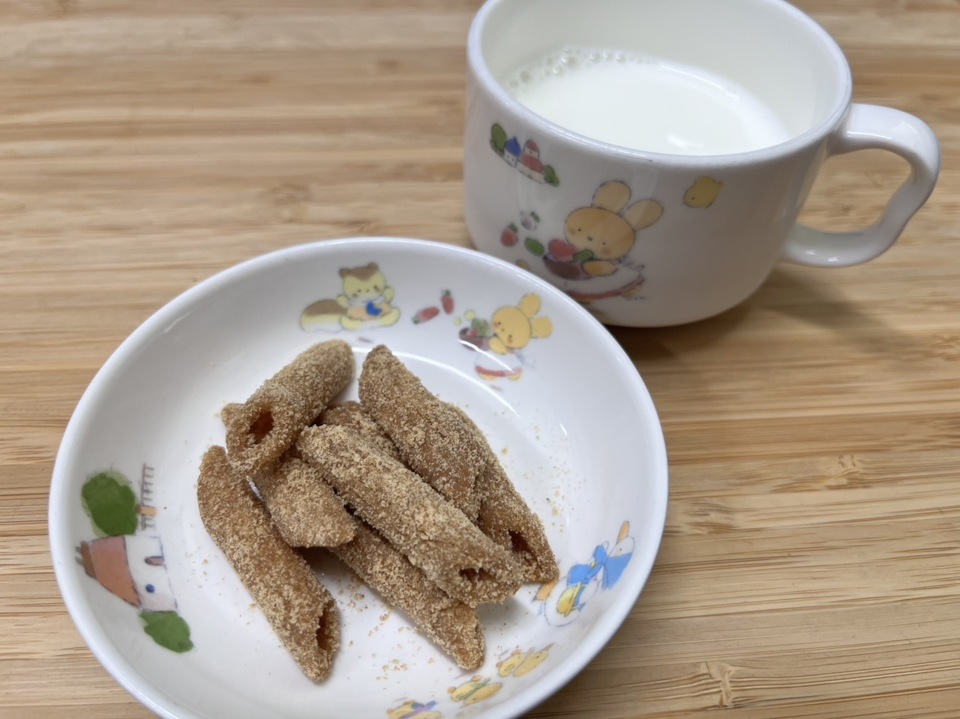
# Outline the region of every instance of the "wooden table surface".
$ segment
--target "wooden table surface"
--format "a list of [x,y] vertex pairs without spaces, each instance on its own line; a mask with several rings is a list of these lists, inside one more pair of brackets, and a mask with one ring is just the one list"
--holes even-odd
[[[52,466],[65,425],[93,374],[127,335],[163,304],[215,272],[262,253],[318,239],[386,233],[469,246],[462,215],[461,190],[466,31],[480,0],[164,0],[8,0],[0,6],[0,658],[0,716],[85,719],[150,715],[103,670],[81,640],[64,607],[50,566],[46,506]],[[529,716],[693,717],[718,709],[734,719],[887,717],[955,719],[960,713],[960,65],[960,5],[954,0],[803,0],[799,3],[831,32],[851,59],[858,101],[895,106],[926,119],[942,141],[943,169],[937,190],[893,249],[869,265],[837,271],[781,266],[753,299],[714,320],[666,330],[613,329],[647,384],[661,415],[671,466],[670,506],[662,548],[646,590],[609,646],[571,683]],[[855,228],[871,222],[906,172],[893,156],[869,152],[832,161],[815,188],[805,218],[827,228]]]

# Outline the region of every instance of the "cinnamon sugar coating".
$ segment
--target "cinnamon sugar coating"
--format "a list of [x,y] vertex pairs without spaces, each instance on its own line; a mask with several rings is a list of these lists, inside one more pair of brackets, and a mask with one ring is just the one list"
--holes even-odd
[[226,556],[279,638],[306,676],[318,683],[329,676],[339,644],[340,631],[338,615],[333,597],[319,582],[307,562],[284,542],[265,509],[247,483],[231,466],[222,447],[213,446],[205,454],[201,463],[198,484],[198,501],[201,518],[208,533]]
[[229,404],[221,414],[226,426],[226,447],[231,463],[246,477],[273,472],[281,456],[293,444],[302,429],[318,417],[329,402],[333,399],[352,381],[355,371],[355,361],[350,346],[342,340],[331,340],[311,346],[260,386],[246,402],[239,406]]
[[403,464],[382,454],[344,427],[321,426],[307,428],[300,436],[298,446],[304,458],[319,470],[345,502],[448,594],[470,606],[491,602],[501,602],[516,592],[521,582],[520,566],[508,552],[483,534],[466,516]]
[[344,561],[366,584],[379,593],[386,603],[404,613],[412,622],[419,632],[434,642],[465,671],[474,671],[483,663],[485,642],[476,612],[473,608],[451,598],[425,576],[423,571],[414,565],[376,531],[360,520],[356,520],[355,539],[330,550]]
[[350,541],[354,536],[355,524],[340,500],[315,468],[295,456],[283,460],[275,472],[254,478],[255,484],[274,524],[287,544],[293,547],[332,547]]
[[398,447],[402,461],[473,521],[480,507],[475,483],[482,465],[483,450],[460,416],[423,386],[422,382],[385,346],[379,344],[365,358],[359,379],[359,394],[361,403],[370,415]]

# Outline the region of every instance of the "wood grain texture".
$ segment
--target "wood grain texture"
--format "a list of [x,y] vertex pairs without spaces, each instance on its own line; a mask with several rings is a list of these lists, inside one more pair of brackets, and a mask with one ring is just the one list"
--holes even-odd
[[[51,572],[45,508],[53,460],[66,422],[90,379],[119,343],[157,308],[199,281],[250,256],[312,240],[355,235],[406,235],[469,246],[461,211],[464,42],[478,0],[202,0],[135,3],[124,0],[9,0],[0,6],[0,472],[0,711],[4,719],[149,717],[97,663],[68,619]],[[733,719],[956,719],[960,703],[960,215],[960,7],[955,0],[801,0],[797,3],[833,34],[852,62],[856,101],[894,106],[925,118],[942,141],[943,169],[937,190],[892,251],[865,266],[833,271],[781,266],[753,298],[720,317],[688,327],[613,331],[644,377],[661,414],[671,463],[671,501],[663,546],[648,586],[622,629],[585,671],[529,716],[665,719],[723,713]],[[803,219],[816,225],[846,230],[872,222],[906,173],[904,163],[878,151],[833,159],[815,187]]]

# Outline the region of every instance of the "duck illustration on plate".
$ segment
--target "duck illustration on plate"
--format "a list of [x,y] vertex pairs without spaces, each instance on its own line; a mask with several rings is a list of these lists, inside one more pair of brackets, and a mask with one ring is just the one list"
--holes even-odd
[[603,542],[595,547],[589,560],[572,566],[565,576],[553,582],[542,585],[535,598],[540,604],[540,612],[549,624],[556,626],[566,625],[576,620],[590,600],[599,592],[609,590],[620,580],[632,557],[636,540],[629,534],[630,526],[626,520],[621,526],[613,546],[608,542]]

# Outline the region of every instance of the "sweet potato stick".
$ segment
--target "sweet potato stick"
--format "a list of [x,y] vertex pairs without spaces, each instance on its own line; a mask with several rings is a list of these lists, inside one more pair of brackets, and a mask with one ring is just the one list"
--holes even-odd
[[229,405],[222,414],[226,427],[226,446],[230,462],[245,476],[253,476],[274,471],[283,453],[294,444],[301,430],[321,415],[324,407],[352,381],[356,369],[351,347],[341,340],[331,340],[310,347],[258,388],[245,403],[239,406]]
[[271,522],[268,514],[245,480],[233,470],[222,447],[214,446],[206,452],[201,463],[198,484],[198,501],[201,518],[208,533],[227,558],[279,638],[306,676],[317,683],[330,675],[333,659],[339,647],[339,621],[333,597],[319,582],[307,562],[285,543]]
[[345,502],[448,594],[470,606],[488,602],[501,602],[514,593],[520,586],[520,567],[508,552],[488,538],[463,514],[403,464],[384,455],[343,426],[308,427],[300,436],[298,447],[303,457],[320,471]]
[[363,522],[356,519],[354,540],[330,549],[369,586],[380,594],[386,603],[404,613],[420,632],[435,643],[465,671],[473,671],[482,664],[484,656],[484,637],[475,610],[463,603],[451,598],[426,577],[423,571],[415,566],[377,532]]
[[283,460],[276,472],[254,477],[254,483],[257,488],[274,524],[287,544],[293,547],[331,547],[350,541],[354,535],[355,524],[332,489],[322,478],[317,470],[300,459],[293,457]]
[[478,479],[478,491],[480,507],[476,523],[482,532],[499,545],[510,551],[521,565],[524,581],[545,583],[558,579],[559,568],[554,554],[546,537],[543,525],[539,518],[528,506],[506,473],[482,432],[468,415],[459,407],[449,405],[478,438],[484,449],[484,467]]
[[403,461],[471,520],[476,518],[479,507],[476,485],[477,476],[482,466],[483,451],[464,424],[461,417],[429,391],[411,371],[384,346],[374,347],[365,359],[359,380],[359,393],[361,404],[398,447]]

